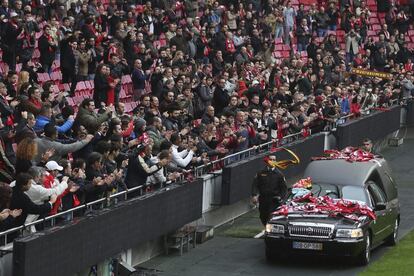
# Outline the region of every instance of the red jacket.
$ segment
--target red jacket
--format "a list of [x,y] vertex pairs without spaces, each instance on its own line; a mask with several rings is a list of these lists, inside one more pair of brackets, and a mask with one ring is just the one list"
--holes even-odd
[[[62,201],[62,197],[66,195],[69,191],[67,188],[62,194],[58,196],[56,201],[53,205],[52,209],[49,214],[49,215],[53,215],[58,213],[58,210],[61,205]],[[49,189],[53,188],[56,184],[55,183],[55,179],[53,175],[49,173],[44,177],[44,179],[43,186],[48,189]]]

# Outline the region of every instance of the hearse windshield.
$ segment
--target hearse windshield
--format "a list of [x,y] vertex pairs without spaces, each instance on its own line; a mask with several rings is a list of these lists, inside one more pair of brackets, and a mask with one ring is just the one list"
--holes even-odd
[[370,207],[370,202],[365,191],[363,187],[355,186],[343,186],[331,184],[319,183],[313,183],[311,191],[313,195],[317,197],[322,196],[328,196],[335,199],[340,198],[346,199],[348,200],[359,201],[369,205]]

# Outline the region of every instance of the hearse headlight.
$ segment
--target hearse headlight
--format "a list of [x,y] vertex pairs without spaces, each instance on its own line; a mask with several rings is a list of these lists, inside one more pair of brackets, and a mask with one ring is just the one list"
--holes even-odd
[[285,229],[284,225],[278,224],[267,224],[266,227],[266,231],[267,233],[280,234],[284,234],[285,230]]
[[363,232],[361,228],[357,228],[355,229],[337,229],[336,236],[336,237],[341,238],[360,238],[364,236]]

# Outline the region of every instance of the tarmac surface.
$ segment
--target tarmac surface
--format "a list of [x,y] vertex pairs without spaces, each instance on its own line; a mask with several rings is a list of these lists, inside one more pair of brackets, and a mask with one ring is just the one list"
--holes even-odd
[[[190,276],[217,276],[258,275],[356,275],[365,268],[359,267],[341,259],[309,258],[297,257],[287,261],[274,264],[269,264],[266,260],[264,252],[264,243],[262,239],[246,238],[236,238],[225,234],[227,229],[241,227],[260,228],[260,221],[256,216],[257,210],[215,230],[215,237],[180,256],[176,254],[171,254],[167,256],[159,256],[141,265],[141,268],[147,269],[148,275]],[[414,128],[400,131],[399,137],[404,137],[404,143],[398,147],[386,147],[381,153],[388,161],[393,171],[394,178],[399,188],[399,196],[401,207],[400,239],[414,228]],[[371,262],[378,260],[389,247],[382,246],[372,252]]]

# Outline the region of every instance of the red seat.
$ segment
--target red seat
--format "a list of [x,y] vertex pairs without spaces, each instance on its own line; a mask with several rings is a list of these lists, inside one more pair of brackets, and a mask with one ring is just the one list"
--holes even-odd
[[124,84],[127,84],[132,83],[132,80],[130,75],[128,74],[123,76],[122,77],[122,82],[120,83]]
[[77,92],[81,92],[86,90],[86,86],[84,81],[79,81],[76,86],[76,90]]
[[275,38],[275,43],[276,45],[281,44],[283,44],[283,39],[281,38]]
[[282,51],[282,57],[285,58],[289,58],[290,56],[290,55],[289,51]]
[[290,50],[290,46],[289,45],[285,45],[284,43],[283,47],[283,51],[289,51]]
[[368,30],[367,33],[368,36],[376,36],[376,32],[371,30]]
[[283,49],[283,45],[279,44],[278,44],[276,45],[275,46],[275,50],[282,51]]
[[371,16],[370,19],[370,23],[373,24],[379,24],[380,23],[378,19],[378,18]]
[[378,24],[374,24],[373,26],[372,24],[372,29],[375,31],[381,30],[381,26]]

